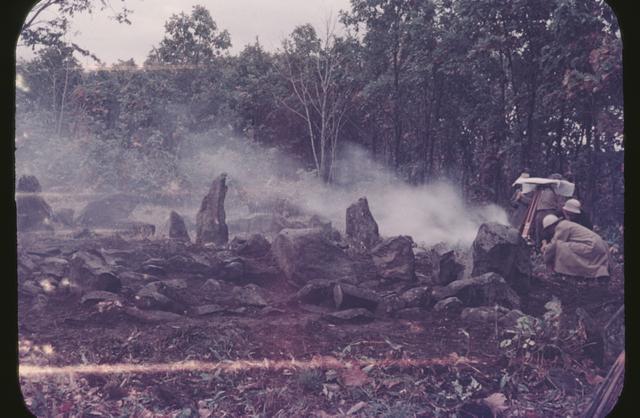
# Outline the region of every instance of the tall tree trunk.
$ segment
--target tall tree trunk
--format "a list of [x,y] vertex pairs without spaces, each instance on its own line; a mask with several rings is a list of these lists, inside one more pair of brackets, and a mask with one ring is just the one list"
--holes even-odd
[[56,130],[58,137],[61,133],[64,111],[66,98],[66,94],[68,85],[68,77],[69,71],[68,64],[65,69],[65,79],[63,87],[63,91],[61,96],[61,100],[60,109],[57,127],[57,132]]
[[397,59],[394,55],[394,88],[393,111],[394,137],[394,148],[395,164],[396,172],[399,167],[400,163],[400,158],[401,138],[402,134],[401,130],[400,111],[400,106],[399,99],[400,101],[399,84],[399,73],[397,67]]
[[565,161],[564,154],[564,150],[562,146],[562,139],[563,141],[565,122],[564,124],[565,114],[566,105],[563,99],[561,107],[560,117],[558,121],[558,126],[556,132],[556,159],[555,163],[556,171],[561,173],[564,172],[564,165]]
[[[428,173],[429,177],[435,176],[435,147],[438,137],[439,136],[436,134],[430,136],[428,157],[429,169]],[[436,124],[436,130],[438,126],[437,123],[438,123],[441,111],[442,102],[442,98],[444,90],[441,85],[438,90],[437,97],[434,105],[435,107],[432,112],[433,113],[432,120],[434,120]],[[433,126],[431,130],[433,133]]]
[[[532,166],[537,167],[535,155],[532,154],[533,134],[534,126],[533,122],[535,109],[537,88],[537,78],[536,71],[532,71],[531,80],[531,84],[528,107],[525,142],[522,152],[522,161],[523,167],[528,165],[530,167]],[[531,164],[527,164],[527,160],[533,163]]]

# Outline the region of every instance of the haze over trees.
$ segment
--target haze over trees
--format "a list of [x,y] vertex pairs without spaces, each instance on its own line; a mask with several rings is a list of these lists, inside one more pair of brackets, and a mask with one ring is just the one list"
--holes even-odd
[[[165,24],[165,35],[143,64],[124,59],[114,66],[85,71],[73,55],[83,48],[62,41],[71,15],[91,9],[91,2],[66,0],[41,3],[60,5],[60,18],[34,27],[35,8],[23,30],[21,40],[37,49],[34,59],[17,63],[17,147],[30,147],[23,135],[42,136],[87,150],[87,181],[100,187],[109,185],[153,192],[170,182],[183,180],[175,162],[187,135],[222,130],[295,155],[326,182],[333,182],[333,164],[346,144],[358,144],[409,183],[417,185],[444,177],[459,185],[468,200],[507,204],[511,183],[526,166],[533,175],[546,176],[554,172],[573,175],[580,198],[600,226],[613,227],[623,222],[623,119],[621,42],[615,15],[603,1],[527,0],[502,1],[442,0],[351,0],[351,7],[338,16],[344,35],[338,35],[329,22],[323,34],[302,21],[277,51],[266,51],[257,40],[235,55],[228,52],[233,40],[220,22],[202,5],[172,16]],[[118,169],[129,159],[139,162],[137,171]],[[126,22],[126,7],[116,17]]]

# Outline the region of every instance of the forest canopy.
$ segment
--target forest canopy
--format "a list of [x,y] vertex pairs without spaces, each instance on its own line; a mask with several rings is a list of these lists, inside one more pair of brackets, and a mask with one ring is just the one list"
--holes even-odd
[[[459,186],[468,200],[507,204],[512,181],[526,168],[537,177],[559,172],[578,184],[578,196],[600,226],[613,227],[623,222],[623,116],[621,40],[616,17],[604,1],[534,0],[351,0],[350,7],[321,30],[302,21],[275,51],[267,51],[257,40],[236,54],[228,51],[234,39],[203,5],[173,15],[164,24],[165,35],[141,64],[125,57],[115,65],[89,69],[81,67],[77,53],[92,54],[80,46],[63,41],[72,14],[109,6],[109,2],[66,1],[46,2],[59,5],[59,17],[35,28],[32,12],[23,29],[21,41],[35,49],[35,58],[17,62],[16,139],[17,152],[32,152],[35,137],[85,150],[84,181],[97,187],[127,187],[151,192],[173,181],[184,181],[177,165],[181,147],[191,134],[226,133],[292,154],[327,183],[334,181],[334,163],[348,144],[358,144],[409,184],[419,185],[445,177]],[[114,169],[127,157],[141,162],[137,172]],[[114,18],[127,23],[127,8],[121,9]],[[60,167],[50,166],[63,172],[69,161],[60,158]]]

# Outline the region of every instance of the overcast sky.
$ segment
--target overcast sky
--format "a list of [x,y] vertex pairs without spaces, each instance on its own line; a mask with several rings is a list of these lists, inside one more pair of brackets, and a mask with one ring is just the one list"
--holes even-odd
[[[123,3],[133,11],[130,17],[131,25],[119,24],[108,17],[113,13],[108,10],[79,15],[74,18],[71,32],[67,39],[91,51],[107,64],[111,64],[120,59],[126,60],[132,57],[137,64],[142,64],[151,48],[159,43],[164,33],[164,24],[171,15],[182,11],[189,14],[193,5],[200,4],[207,8],[220,29],[226,29],[230,32],[232,44],[231,53],[239,52],[247,43],[253,43],[258,36],[261,44],[268,50],[274,50],[280,46],[281,41],[299,24],[312,23],[321,34],[326,21],[331,16],[336,19],[340,10],[349,10],[349,0],[127,0]],[[33,56],[27,48],[17,47],[17,57],[29,58]],[[82,57],[81,61],[83,65],[93,64],[92,60]],[[119,6],[120,1],[112,0],[114,7]]]

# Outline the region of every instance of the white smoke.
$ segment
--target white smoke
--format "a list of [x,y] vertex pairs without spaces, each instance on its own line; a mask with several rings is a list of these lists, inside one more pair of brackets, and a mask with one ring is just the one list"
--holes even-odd
[[190,156],[185,156],[181,168],[189,172],[189,178],[205,180],[198,188],[204,194],[209,183],[213,177],[223,172],[228,173],[229,185],[227,215],[230,219],[244,215],[241,202],[235,198],[234,187],[242,187],[255,202],[283,197],[302,208],[309,214],[317,214],[330,220],[335,227],[344,232],[346,208],[360,197],[367,197],[371,211],[383,236],[410,235],[416,242],[427,245],[443,242],[451,244],[469,245],[473,240],[482,222],[492,221],[507,224],[507,215],[503,209],[495,205],[473,207],[466,205],[458,189],[452,183],[441,180],[420,186],[411,186],[396,177],[380,164],[374,161],[366,151],[356,146],[344,147],[337,165],[334,184],[328,186],[311,172],[300,168],[300,164],[274,149],[268,149],[242,139],[232,140],[221,140],[206,146],[201,138],[193,140],[202,145],[193,147]]
[[[181,146],[177,171],[180,177],[187,180],[187,185],[171,181],[162,189],[168,193],[179,192],[189,196],[178,203],[152,203],[140,205],[131,215],[132,219],[153,223],[161,228],[173,208],[183,215],[192,226],[200,203],[214,177],[223,172],[227,172],[229,189],[225,205],[228,219],[244,217],[249,213],[247,202],[267,206],[278,198],[285,198],[309,214],[316,214],[329,220],[338,229],[344,232],[346,208],[363,196],[368,199],[370,208],[383,236],[409,235],[418,243],[430,245],[440,242],[465,245],[472,242],[481,223],[486,221],[507,222],[506,211],[494,205],[473,208],[465,204],[458,187],[442,179],[420,186],[411,186],[399,179],[382,165],[374,161],[366,150],[355,146],[343,147],[336,165],[333,184],[327,185],[300,161],[273,148],[264,147],[245,138],[236,138],[225,129],[190,135]],[[30,132],[17,138],[16,175],[35,174],[41,182],[47,200],[55,208],[70,207],[79,211],[87,202],[111,191],[95,189],[94,184],[86,182],[85,167],[95,164],[94,156],[105,157],[105,153],[91,153],[91,138],[80,141],[46,135],[47,128],[36,126],[31,119],[27,125],[22,119],[18,132]],[[133,178],[152,184],[162,184],[167,181],[166,168],[162,162],[131,159],[125,169]],[[122,158],[103,158],[101,170],[108,175],[122,169]],[[133,193],[134,185],[125,186],[117,191]]]

